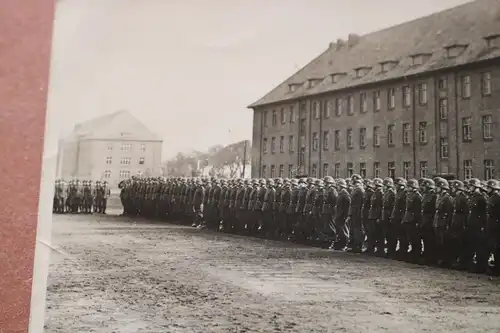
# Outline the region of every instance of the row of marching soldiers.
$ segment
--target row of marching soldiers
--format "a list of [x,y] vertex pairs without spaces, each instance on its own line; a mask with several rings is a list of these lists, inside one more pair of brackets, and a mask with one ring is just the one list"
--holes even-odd
[[96,181],[95,183],[89,180],[80,180],[76,179],[68,181],[61,179],[57,179],[55,183],[53,206],[53,213],[59,214],[70,213],[75,214],[82,213],[86,214],[97,213],[104,214],[106,213],[107,201],[111,194],[106,181]]
[[327,246],[336,250],[370,254],[427,265],[437,265],[482,273],[486,272],[495,273],[500,271],[500,264],[495,267],[493,257],[500,258],[500,181],[492,179],[485,182],[478,179],[448,181],[443,178],[408,180],[401,178],[363,179],[357,174],[348,179],[334,179],[328,176],[322,179],[307,178],[297,179],[235,179],[177,178],[149,179],[133,178],[120,184],[124,214],[152,218],[156,217],[174,222],[192,223],[196,227],[206,227],[214,230]]

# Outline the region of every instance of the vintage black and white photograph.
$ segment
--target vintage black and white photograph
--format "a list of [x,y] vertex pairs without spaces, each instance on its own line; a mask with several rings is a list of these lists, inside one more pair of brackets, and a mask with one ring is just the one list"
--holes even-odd
[[63,0],[56,3],[45,150],[55,170],[50,241],[45,241],[51,252],[44,316],[46,333],[209,332],[397,332],[500,332],[500,134],[500,4],[498,0],[383,1],[289,0],[265,1]]

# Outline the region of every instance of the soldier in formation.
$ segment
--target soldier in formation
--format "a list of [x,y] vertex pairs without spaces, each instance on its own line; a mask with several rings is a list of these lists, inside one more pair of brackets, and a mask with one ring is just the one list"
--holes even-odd
[[81,213],[85,214],[98,213],[105,214],[106,212],[107,201],[110,196],[110,190],[106,181],[97,181],[94,183],[89,180],[83,180],[73,179],[68,182],[63,179],[57,179],[55,183],[53,206],[53,213],[60,214],[70,213],[75,214]]
[[153,218],[205,228],[220,232],[233,233],[320,246],[342,251],[362,253],[427,265],[435,265],[483,273],[487,271],[498,273],[500,265],[493,265],[489,257],[500,258],[500,181],[493,179],[483,182],[477,179],[448,181],[439,177],[432,179],[377,178],[364,180],[357,174],[348,179],[334,179],[329,176],[319,179],[311,178],[289,179],[230,179],[208,178],[147,178],[133,177],[120,183],[121,197],[125,215]]

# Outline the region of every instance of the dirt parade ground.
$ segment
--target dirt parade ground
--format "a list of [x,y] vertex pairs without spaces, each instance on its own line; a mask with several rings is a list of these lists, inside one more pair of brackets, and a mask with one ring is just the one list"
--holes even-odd
[[424,332],[500,332],[500,284],[498,280],[478,275],[408,264],[384,259],[297,246],[290,244],[216,233],[192,228],[110,216],[56,215],[53,222],[53,251],[47,292],[46,333],[91,332],[185,332],[189,333],[226,332],[395,332],[399,333]]

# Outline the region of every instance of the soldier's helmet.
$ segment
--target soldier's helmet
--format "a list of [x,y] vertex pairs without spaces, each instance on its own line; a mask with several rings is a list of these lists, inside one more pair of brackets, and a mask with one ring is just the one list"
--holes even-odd
[[491,179],[487,181],[487,187],[493,190],[500,190],[500,181],[495,179]]
[[392,187],[394,186],[394,182],[392,178],[388,177],[385,177],[383,181],[383,185],[387,187]]
[[373,181],[370,179],[365,179],[364,181],[364,185],[369,188],[373,188],[374,186]]
[[300,178],[298,182],[300,184],[305,184],[307,182],[307,178]]
[[338,179],[336,183],[338,187],[346,189],[348,186],[348,185],[345,179]]
[[353,174],[351,177],[351,181],[353,182],[362,180],[362,177],[361,176],[357,174]]
[[334,181],[333,177],[329,176],[325,176],[327,177],[323,177],[325,178],[323,179],[325,183],[329,184],[333,184],[334,182]]
[[408,189],[418,189],[419,187],[419,182],[415,179],[412,179],[408,180],[406,185]]
[[290,183],[292,184],[290,185],[297,186],[299,185],[299,180],[295,179],[292,179]]
[[459,180],[454,180],[452,185],[455,190],[465,191],[465,186],[463,182]]
[[482,188],[482,186],[480,180],[476,178],[473,178],[469,180],[468,183],[469,186],[475,188]]
[[401,186],[406,186],[407,182],[406,179],[405,179],[401,177],[397,177],[394,182],[396,184],[394,185]]
[[320,188],[324,187],[325,185],[323,181],[324,180],[318,179],[315,181],[315,185]]
[[378,188],[383,187],[384,183],[382,179],[380,178],[375,178],[373,181],[374,186]]
[[439,178],[438,180],[437,178],[436,186],[441,189],[449,190],[450,188],[449,184],[447,180],[443,178]]
[[430,189],[434,189],[435,187],[435,181],[433,179],[425,178],[420,183],[422,187]]

